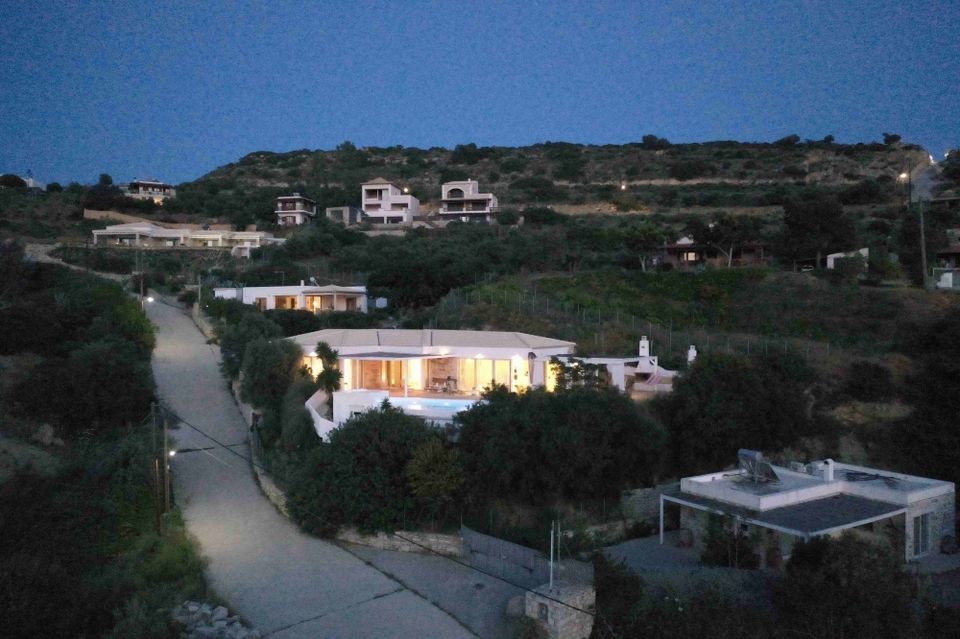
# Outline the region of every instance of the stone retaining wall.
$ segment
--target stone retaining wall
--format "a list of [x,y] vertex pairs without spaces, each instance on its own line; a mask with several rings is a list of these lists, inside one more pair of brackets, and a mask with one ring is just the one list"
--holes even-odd
[[[448,556],[461,557],[463,553],[463,538],[459,535],[405,531],[396,531],[406,539],[381,532],[374,535],[363,535],[354,529],[348,528],[340,531],[336,537],[340,541],[392,551],[427,553],[431,551]],[[290,518],[286,495],[266,471],[261,468],[262,464],[255,446],[251,446],[254,475],[263,493],[269,500],[285,517]],[[251,406],[240,399],[239,382],[235,381],[231,386],[233,395],[244,421],[248,427],[252,426],[255,412]]]
[[195,303],[192,307],[191,312],[191,316],[194,322],[203,335],[209,339],[214,339],[216,335],[213,324],[209,320],[201,311],[198,303]]
[[[340,531],[336,536],[338,540],[385,550],[425,553],[433,552],[448,556],[463,557],[463,538],[459,535],[405,531],[399,531],[395,534],[389,534],[381,532],[371,535],[363,535],[351,527]],[[400,535],[406,539],[396,536]]]
[[640,521],[655,521],[659,519],[659,509],[660,495],[665,492],[669,492],[679,490],[679,482],[672,482],[651,487],[624,491],[621,494],[621,510],[625,519]]

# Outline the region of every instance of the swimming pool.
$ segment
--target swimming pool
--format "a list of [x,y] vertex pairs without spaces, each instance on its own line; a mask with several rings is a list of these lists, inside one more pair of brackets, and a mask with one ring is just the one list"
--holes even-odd
[[461,399],[406,397],[392,397],[388,399],[392,405],[409,414],[436,421],[450,421],[456,413],[467,409],[480,400],[474,399]]

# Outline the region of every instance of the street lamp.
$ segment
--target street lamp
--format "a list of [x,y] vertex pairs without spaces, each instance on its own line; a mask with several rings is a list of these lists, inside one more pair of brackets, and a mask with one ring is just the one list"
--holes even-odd
[[[922,279],[922,285],[926,290],[927,286],[927,258],[925,242],[925,229],[923,203],[922,199],[918,197],[918,207],[920,227],[920,245],[921,257]],[[912,204],[912,173],[907,170],[899,174],[898,179],[901,183],[907,182],[907,203],[906,205],[908,213]]]

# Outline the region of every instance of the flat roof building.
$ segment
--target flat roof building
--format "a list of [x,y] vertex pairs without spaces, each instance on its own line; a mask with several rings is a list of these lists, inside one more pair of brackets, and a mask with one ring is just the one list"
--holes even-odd
[[503,385],[513,391],[535,386],[545,386],[549,391],[555,386],[556,375],[549,363],[552,357],[573,355],[575,343],[525,333],[497,331],[374,329],[327,329],[287,338],[300,345],[304,355],[303,362],[315,376],[324,368],[315,351],[318,343],[324,342],[339,353],[339,368],[342,373],[341,390],[334,393],[331,419],[322,416],[324,412],[322,390],[306,402],[320,437],[353,414],[375,407],[386,399],[406,412],[437,421],[448,421],[459,411],[478,401],[484,389],[494,384]]
[[719,515],[732,521],[734,534],[757,540],[757,551],[763,564],[773,564],[772,554],[782,559],[789,558],[794,542],[820,536],[835,536],[847,530],[873,535],[891,545],[907,560],[919,559],[938,552],[943,537],[955,535],[955,485],[950,482],[825,460],[806,464],[792,463],[789,468],[771,465],[757,451],[741,450],[739,469],[683,478],[677,491],[663,493],[661,497],[660,533],[663,544],[665,508],[679,508],[680,526],[691,533],[694,545],[702,547],[707,533],[709,517]]
[[108,226],[93,231],[93,244],[99,246],[130,247],[154,249],[175,248],[210,249],[229,250],[233,256],[248,258],[253,249],[272,244],[282,244],[285,240],[263,231],[239,231],[168,227],[151,223],[135,222]]
[[165,199],[176,196],[176,189],[171,185],[160,181],[155,178],[149,179],[136,179],[126,184],[121,184],[120,187],[128,197],[144,200],[151,200],[160,205]]
[[214,288],[215,298],[238,300],[245,304],[254,305],[260,310],[285,309],[307,310],[314,313],[337,311],[367,312],[367,291],[366,286],[308,285],[301,281],[300,285],[280,286],[247,286]]

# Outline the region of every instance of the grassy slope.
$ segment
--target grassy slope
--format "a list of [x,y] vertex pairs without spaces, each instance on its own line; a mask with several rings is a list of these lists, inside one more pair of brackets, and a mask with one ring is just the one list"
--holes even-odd
[[[405,184],[431,210],[439,197],[441,181],[471,177],[498,195],[503,207],[518,204],[562,204],[575,212],[581,207],[597,210],[670,210],[697,206],[754,207],[782,202],[784,190],[808,183],[838,190],[863,179],[880,179],[889,196],[896,174],[927,157],[921,149],[875,145],[825,145],[818,143],[790,146],[728,142],[675,145],[663,150],[648,150],[637,144],[599,146],[547,143],[524,147],[484,147],[467,154],[440,148],[426,150],[398,147],[361,149],[349,152],[300,150],[283,153],[258,151],[178,187],[184,203],[208,212],[221,212],[223,202],[236,201],[235,208],[257,202],[252,215],[270,217],[269,200],[276,194],[296,189],[318,199],[322,207],[357,202],[360,182],[380,175]],[[689,178],[673,179],[678,166],[693,167]]]
[[766,348],[791,340],[794,346],[845,349],[853,355],[876,355],[890,350],[899,324],[905,319],[923,319],[960,303],[955,297],[912,289],[871,288],[836,284],[808,275],[748,269],[735,269],[688,273],[633,273],[614,270],[513,277],[455,291],[440,304],[433,319],[440,327],[457,325],[530,331],[576,340],[587,353],[631,354],[641,333],[654,337],[654,350],[667,360],[681,357],[688,343],[696,343],[700,349],[729,345],[733,349]]

